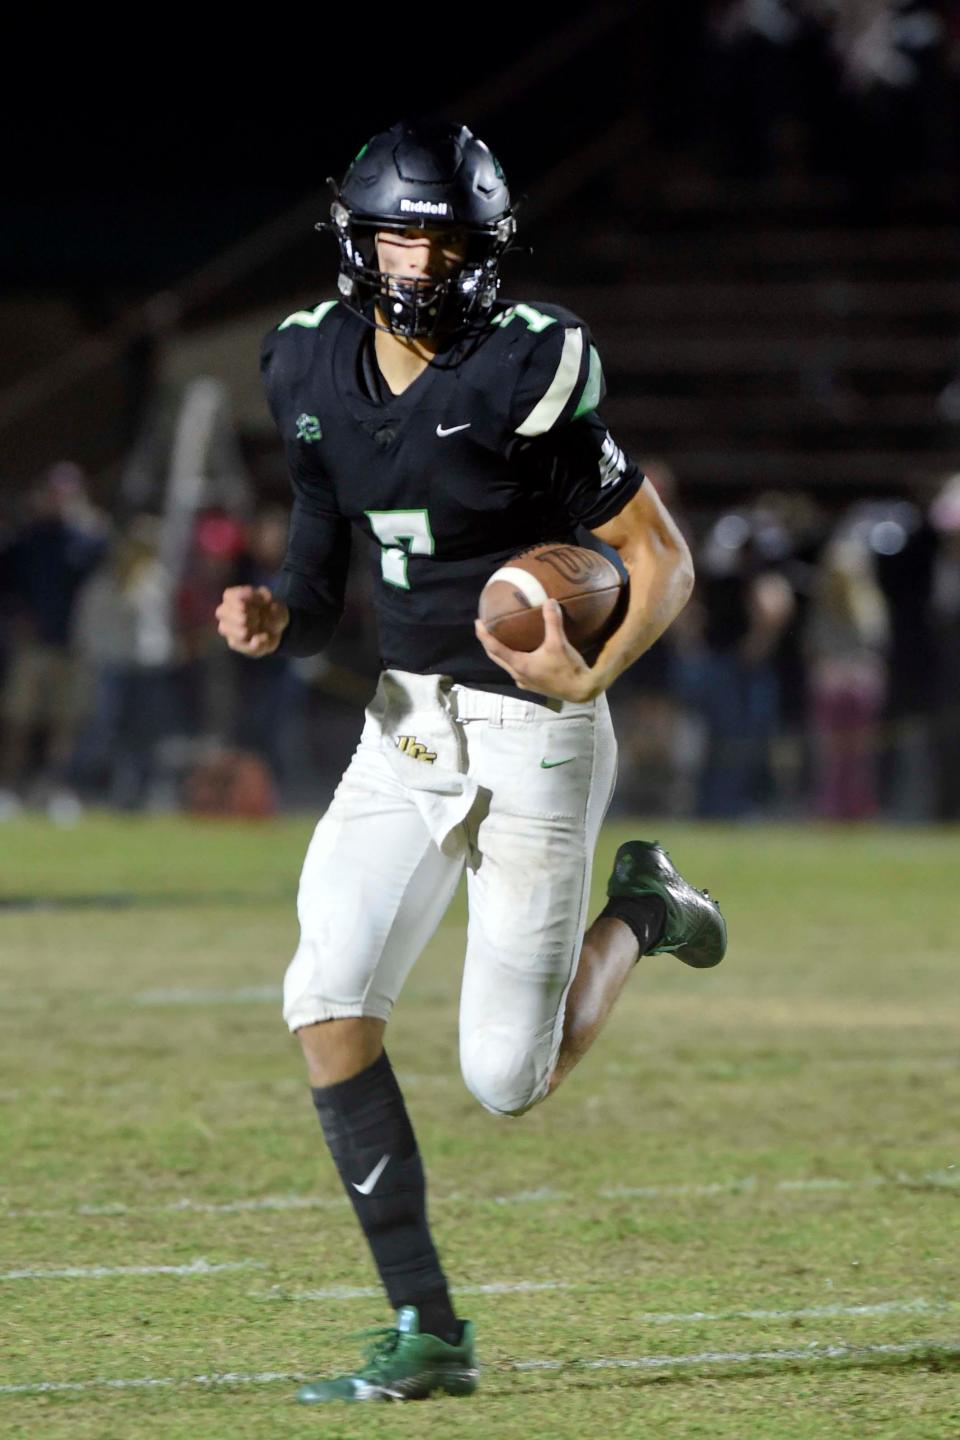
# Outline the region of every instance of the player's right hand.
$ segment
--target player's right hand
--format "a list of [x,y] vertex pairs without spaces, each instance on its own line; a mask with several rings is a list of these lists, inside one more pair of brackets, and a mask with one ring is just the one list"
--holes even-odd
[[215,611],[219,632],[231,649],[253,658],[260,658],[276,650],[289,619],[289,612],[285,602],[275,599],[267,587],[233,586],[224,591],[222,601]]

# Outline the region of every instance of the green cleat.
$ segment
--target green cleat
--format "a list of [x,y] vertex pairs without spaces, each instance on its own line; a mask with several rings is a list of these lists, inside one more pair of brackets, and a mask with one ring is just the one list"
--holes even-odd
[[656,842],[633,840],[619,846],[607,890],[608,897],[614,898],[653,895],[662,899],[666,909],[665,929],[659,943],[648,954],[673,953],[686,964],[698,968],[709,968],[722,961],[727,945],[726,926],[718,905],[707,892],[695,889],[678,873],[666,851]]
[[355,1372],[329,1380],[309,1383],[299,1389],[297,1399],[303,1403],[378,1401],[426,1399],[435,1392],[456,1396],[471,1395],[476,1388],[479,1371],[474,1350],[474,1325],[464,1321],[462,1338],[458,1345],[451,1345],[432,1335],[420,1333],[418,1311],[412,1305],[398,1309],[396,1327],[366,1332],[376,1337],[368,1347],[363,1363]]

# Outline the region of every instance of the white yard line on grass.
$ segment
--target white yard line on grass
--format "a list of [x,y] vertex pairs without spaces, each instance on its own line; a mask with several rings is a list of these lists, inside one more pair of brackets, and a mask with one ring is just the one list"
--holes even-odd
[[[960,1310],[960,1302],[914,1299],[845,1306],[833,1305],[787,1309],[747,1309],[713,1312],[640,1312],[632,1317],[637,1323],[653,1325],[674,1324],[713,1324],[744,1319],[762,1321],[787,1321],[826,1318],[866,1318],[896,1314],[933,1315],[953,1314]],[[543,1282],[518,1281],[478,1285],[452,1285],[454,1295],[519,1294],[551,1290],[578,1290],[584,1292],[609,1288],[604,1282]],[[258,1297],[268,1300],[298,1301],[345,1300],[382,1297],[382,1290],[375,1287],[333,1287],[292,1291],[277,1286]]]
[[195,1376],[182,1379],[170,1377],[120,1378],[97,1378],[89,1381],[71,1382],[42,1382],[31,1384],[0,1385],[0,1394],[45,1394],[49,1393],[87,1391],[104,1388],[109,1389],[125,1389],[178,1387],[184,1385],[252,1385],[301,1381],[308,1377],[295,1373],[264,1372],[249,1374],[235,1374],[227,1373]]
[[[382,1298],[383,1292],[381,1287],[360,1287],[336,1286],[332,1287],[289,1292],[280,1287],[275,1287],[275,1293],[268,1292],[258,1298],[292,1301],[314,1301],[331,1299],[344,1300]],[[498,1282],[476,1285],[453,1285],[455,1295],[500,1295],[529,1293],[580,1288],[573,1282],[551,1281],[518,1281],[514,1282]]]
[[282,988],[276,985],[257,985],[224,989],[197,989],[182,987],[149,990],[138,993],[131,997],[133,1003],[140,1006],[167,1005],[189,1005],[240,1004],[278,1002],[282,999]]
[[856,1345],[825,1345],[814,1343],[797,1349],[721,1352],[708,1352],[679,1356],[659,1356],[597,1359],[570,1362],[535,1360],[517,1362],[511,1367],[516,1370],[615,1369],[656,1370],[702,1365],[740,1365],[760,1362],[771,1363],[813,1362],[891,1356],[925,1355],[948,1356],[960,1355],[960,1343],[915,1341],[896,1344]]
[[[841,1178],[817,1177],[765,1181],[753,1176],[704,1184],[675,1184],[628,1187],[603,1187],[594,1192],[598,1198],[610,1200],[631,1199],[709,1198],[726,1195],[751,1195],[761,1193],[824,1193],[878,1188],[933,1190],[960,1190],[960,1169],[951,1165],[944,1170],[915,1176]],[[206,1201],[185,1197],[158,1205],[130,1205],[120,1201],[81,1205],[67,1209],[12,1209],[0,1212],[0,1221],[23,1219],[61,1219],[75,1216],[101,1218],[150,1214],[223,1214],[345,1208],[348,1202],[344,1196],[279,1195],[275,1196],[242,1197],[227,1201]],[[580,1197],[547,1186],[500,1196],[487,1196],[457,1192],[433,1196],[431,1203],[519,1205],[572,1201]]]
[[[94,1099],[101,1101],[106,1097],[120,1097],[126,1101],[156,1097],[157,1087],[155,1081],[113,1081],[84,1077],[82,1085],[0,1088],[0,1105],[25,1101],[35,1102],[69,1098],[73,1106],[80,1100]],[[265,1081],[258,1078],[235,1078],[204,1083],[203,1092],[207,1098],[214,1093],[220,1096],[234,1092],[301,1098],[306,1094],[306,1081],[291,1077]],[[453,1077],[401,1070],[396,1075],[402,1086],[428,1086],[432,1088],[444,1088],[453,1084]]]
[[[814,1344],[796,1349],[697,1353],[677,1356],[652,1356],[566,1361],[535,1359],[488,1367],[489,1372],[564,1371],[619,1369],[659,1371],[698,1366],[732,1366],[762,1363],[769,1365],[790,1364],[798,1361],[815,1364],[837,1360],[869,1360],[885,1357],[960,1357],[960,1343],[919,1340],[912,1342],[863,1346]],[[237,1386],[300,1382],[307,1377],[300,1372],[266,1372],[254,1373],[221,1373],[188,1377],[98,1378],[86,1381],[62,1382],[53,1381],[0,1385],[0,1395],[37,1395],[61,1392],[81,1392],[103,1389],[171,1388],[185,1386]]]
[[633,1319],[645,1324],[692,1323],[712,1323],[743,1319],[772,1321],[849,1317],[869,1317],[893,1314],[946,1314],[960,1310],[960,1302],[949,1300],[933,1302],[921,1299],[904,1301],[890,1301],[847,1306],[833,1305],[788,1309],[743,1309],[714,1312],[688,1312],[684,1313],[640,1312]]
[[[83,1078],[82,1088],[75,1084],[6,1086],[0,1087],[0,1105],[68,1098],[73,1102],[79,1097],[113,1095],[127,1097],[156,1094],[156,1082],[146,1080],[114,1080],[88,1075]],[[291,1075],[266,1081],[261,1078],[241,1077],[205,1079],[204,1094],[238,1091],[277,1094],[303,1095],[305,1087],[303,1081]],[[455,1072],[431,1073],[400,1070],[397,1076],[402,1085],[420,1085],[442,1088],[460,1084],[459,1076]],[[913,1059],[899,1057],[897,1063],[902,1069],[915,1066],[955,1070],[957,1065],[956,1055]],[[628,1074],[624,1067],[606,1066],[607,1072],[621,1076]],[[850,1064],[859,1063],[857,1057],[821,1063]],[[156,1001],[145,1002],[136,997],[136,1003],[160,1003]]]
[[[666,1195],[704,1197],[714,1195],[747,1193],[759,1190],[763,1182],[752,1176],[734,1180],[709,1183],[704,1185],[686,1184],[665,1187],[651,1186],[623,1186],[606,1188],[598,1192],[602,1198],[614,1199],[627,1198],[658,1198]],[[771,1182],[769,1189],[776,1191],[841,1191],[857,1188],[877,1188],[893,1184],[916,1183],[873,1176],[853,1180],[840,1178],[816,1177]]]
[[205,1202],[186,1197],[157,1206],[128,1205],[121,1202],[107,1202],[97,1205],[81,1205],[69,1210],[10,1210],[0,1215],[0,1219],[59,1219],[76,1216],[87,1218],[107,1218],[148,1214],[229,1214],[268,1211],[293,1211],[343,1208],[348,1204],[345,1196],[292,1196],[256,1197],[223,1202]]
[[[930,1301],[918,1298],[904,1301],[897,1300],[847,1306],[833,1305],[787,1309],[746,1309],[712,1312],[640,1312],[635,1318],[645,1324],[712,1324],[734,1320],[779,1321],[844,1317],[857,1318],[896,1314],[946,1314],[960,1310],[960,1301]],[[0,1272],[0,1282],[11,1281],[94,1280],[157,1275],[187,1278],[268,1267],[266,1262],[254,1260],[212,1263],[201,1258],[183,1265],[70,1267],[59,1269],[28,1269]],[[457,1295],[507,1295],[604,1288],[603,1283],[565,1281],[508,1280],[474,1285],[454,1285]],[[372,1286],[334,1286],[290,1291],[279,1285],[256,1295],[258,1299],[289,1302],[348,1301],[382,1297],[381,1288]]]
[[59,1269],[28,1269],[0,1272],[0,1281],[71,1279],[99,1279],[129,1276],[149,1276],[160,1275],[182,1277],[197,1277],[233,1271],[264,1268],[263,1262],[249,1260],[238,1262],[210,1263],[202,1258],[182,1265],[133,1266],[108,1267],[104,1266],[70,1267]]
[[960,1188],[960,1171],[951,1166],[944,1171],[932,1172],[919,1176],[898,1175],[893,1177],[871,1176],[853,1178],[811,1177],[773,1181],[765,1181],[755,1176],[703,1184],[680,1184],[669,1186],[610,1187],[597,1191],[599,1197],[609,1199],[632,1198],[662,1198],[667,1196],[704,1198],[715,1195],[759,1192],[764,1189],[776,1192],[823,1192],[881,1188]]

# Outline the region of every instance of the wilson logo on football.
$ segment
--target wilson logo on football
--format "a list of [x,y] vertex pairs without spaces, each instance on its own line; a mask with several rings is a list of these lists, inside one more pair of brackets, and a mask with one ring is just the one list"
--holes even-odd
[[582,579],[591,572],[593,567],[585,558],[582,548],[570,546],[558,546],[553,548],[542,550],[539,557],[542,563],[549,565],[559,574],[568,580],[576,582]]

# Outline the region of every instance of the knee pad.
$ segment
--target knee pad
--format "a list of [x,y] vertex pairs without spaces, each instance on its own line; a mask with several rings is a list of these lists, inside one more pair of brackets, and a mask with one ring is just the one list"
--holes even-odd
[[517,1117],[544,1098],[547,1090],[549,1072],[529,1045],[529,1038],[502,1025],[487,1025],[476,1028],[461,1043],[461,1071],[468,1089],[487,1110],[496,1115]]

